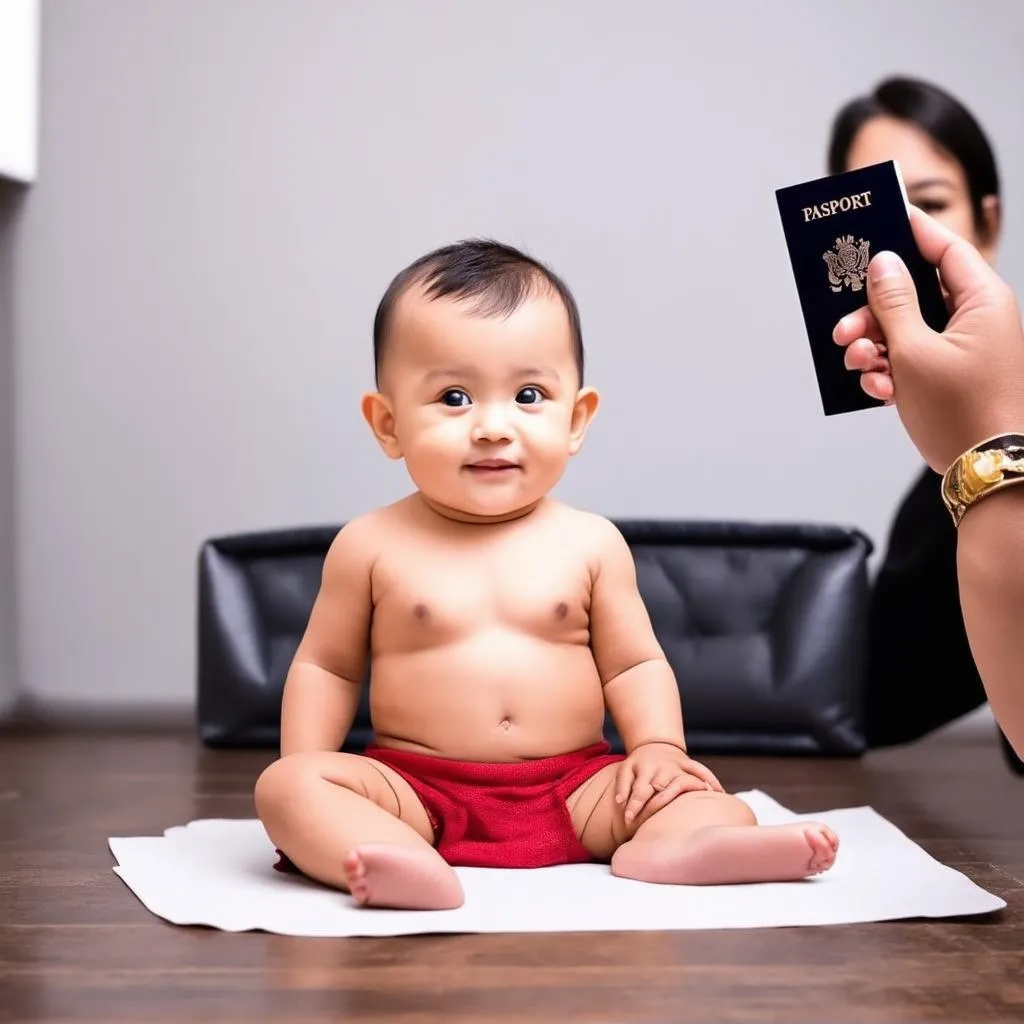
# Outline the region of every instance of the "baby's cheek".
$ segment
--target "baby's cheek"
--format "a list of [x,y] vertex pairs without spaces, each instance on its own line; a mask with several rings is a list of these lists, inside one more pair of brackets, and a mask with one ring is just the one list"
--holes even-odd
[[441,455],[467,443],[467,430],[465,424],[456,419],[450,418],[421,424],[414,437],[411,446],[429,456]]
[[542,418],[538,416],[538,421],[531,425],[531,432],[536,439],[539,445],[554,452],[566,448],[569,442],[570,428],[570,421],[561,416],[549,415]]

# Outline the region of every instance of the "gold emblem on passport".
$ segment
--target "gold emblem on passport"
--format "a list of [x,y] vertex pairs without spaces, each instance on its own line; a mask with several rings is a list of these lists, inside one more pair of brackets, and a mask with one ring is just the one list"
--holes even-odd
[[833,292],[840,292],[845,285],[855,292],[863,289],[870,257],[869,252],[870,243],[860,238],[854,245],[854,235],[845,235],[837,238],[833,249],[825,252],[822,257],[827,266],[830,285]]

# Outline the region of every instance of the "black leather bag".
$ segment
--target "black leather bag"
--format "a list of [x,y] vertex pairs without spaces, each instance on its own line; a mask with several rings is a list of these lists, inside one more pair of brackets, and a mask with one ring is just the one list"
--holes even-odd
[[[864,697],[869,540],[857,531],[828,526],[622,520],[618,524],[633,552],[640,589],[657,635],[678,678],[689,747],[695,753],[858,755],[865,749],[862,706]],[[227,536],[206,541],[199,556],[198,727],[202,741],[212,747],[277,747],[282,686],[317,592],[324,557],[338,526]],[[366,685],[355,724],[342,749],[359,752],[372,737]],[[609,718],[606,735],[616,750],[622,746]]]

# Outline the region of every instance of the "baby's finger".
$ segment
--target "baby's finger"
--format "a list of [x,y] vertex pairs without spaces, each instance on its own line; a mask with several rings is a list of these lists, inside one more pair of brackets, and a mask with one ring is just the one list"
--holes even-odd
[[883,342],[884,336],[876,320],[869,307],[865,306],[840,319],[833,331],[833,340],[843,347],[861,338],[867,338],[872,341]]
[[683,774],[678,776],[663,789],[655,794],[645,806],[645,810],[650,814],[656,813],[680,796],[688,792],[707,792],[707,787],[703,780],[689,774]]
[[695,776],[703,782],[714,791],[724,792],[724,789],[715,775],[707,767],[700,763],[692,760],[687,766],[686,771]]
[[630,761],[623,761],[617,774],[616,779],[616,785],[615,802],[620,805],[624,804],[628,797],[633,784],[635,767]]
[[873,398],[891,404],[895,398],[894,382],[890,374],[881,372],[866,372],[861,375],[861,386],[866,393]]
[[630,823],[642,809],[656,791],[649,780],[645,778],[636,778],[631,791],[630,798],[625,810],[624,817],[626,824]]

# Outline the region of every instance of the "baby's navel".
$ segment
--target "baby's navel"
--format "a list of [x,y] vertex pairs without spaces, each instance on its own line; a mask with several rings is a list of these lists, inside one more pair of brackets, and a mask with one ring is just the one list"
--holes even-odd
[[501,720],[500,725],[501,728],[506,731],[510,730],[512,724],[510,719],[507,717]]

